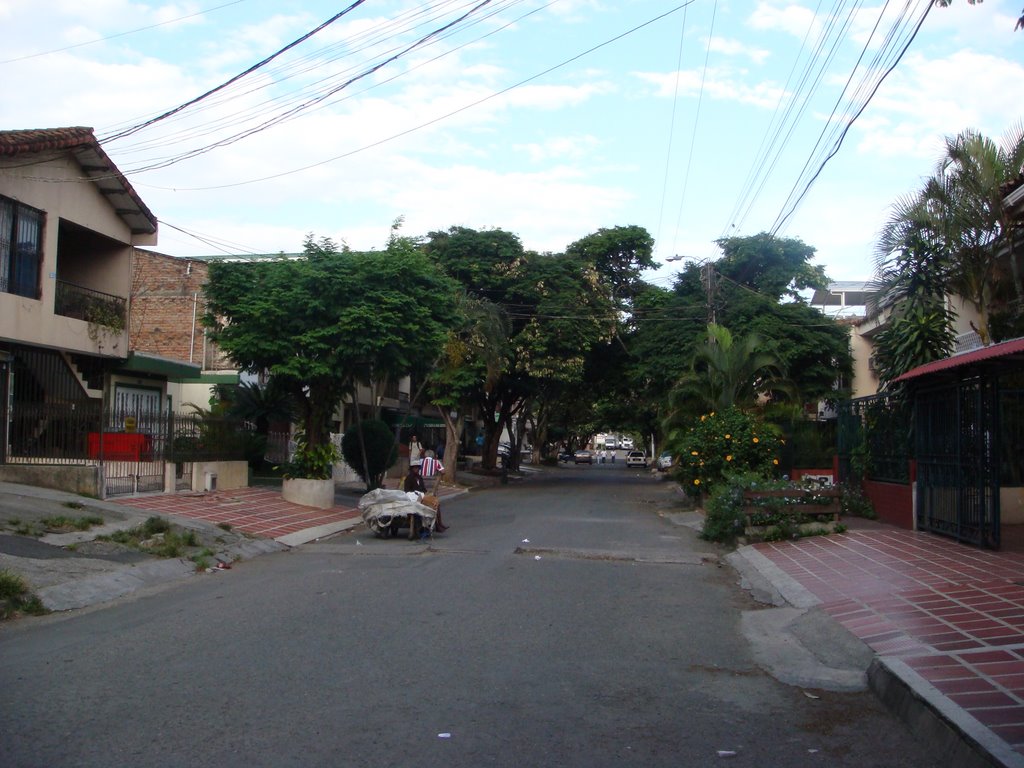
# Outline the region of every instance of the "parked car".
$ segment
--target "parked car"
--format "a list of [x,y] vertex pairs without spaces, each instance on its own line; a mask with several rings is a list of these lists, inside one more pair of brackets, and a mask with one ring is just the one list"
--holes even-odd
[[578,464],[582,463],[593,464],[593,452],[589,450],[580,450],[575,452],[574,457],[574,463]]
[[659,456],[657,460],[657,468],[661,471],[666,471],[671,468],[673,461],[673,457],[672,453],[668,451],[664,451]]
[[627,453],[626,462],[627,467],[636,466],[647,468],[648,462],[646,454],[643,451],[635,450]]
[[620,447],[628,450],[632,450],[634,446],[634,442],[632,438],[622,438],[620,442]]

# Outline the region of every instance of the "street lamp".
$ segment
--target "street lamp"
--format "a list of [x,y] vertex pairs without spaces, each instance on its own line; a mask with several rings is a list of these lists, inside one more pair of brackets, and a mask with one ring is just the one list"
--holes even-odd
[[714,261],[710,258],[701,258],[685,255],[677,254],[666,258],[666,261],[671,262],[686,260],[691,260],[695,263],[700,265],[700,269],[701,279],[706,291],[706,303],[709,323],[715,323],[714,301],[715,281]]

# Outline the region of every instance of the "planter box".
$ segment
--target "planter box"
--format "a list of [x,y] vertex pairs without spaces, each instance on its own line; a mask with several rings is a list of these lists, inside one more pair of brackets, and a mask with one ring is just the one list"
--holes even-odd
[[[747,526],[744,530],[745,539],[750,543],[762,541],[768,539],[775,540],[777,536],[777,526]],[[802,536],[809,536],[835,533],[838,523],[830,521],[826,522],[803,523],[796,526]]]
[[333,478],[324,480],[301,478],[295,479],[284,479],[282,486],[282,493],[284,500],[296,504],[324,509],[331,509],[334,505],[334,499],[335,487]]

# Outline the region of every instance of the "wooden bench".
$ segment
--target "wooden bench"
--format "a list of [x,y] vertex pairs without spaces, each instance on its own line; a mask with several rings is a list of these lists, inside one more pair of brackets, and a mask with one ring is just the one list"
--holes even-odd
[[[805,516],[813,519],[817,522],[838,523],[840,519],[840,503],[841,491],[837,488],[825,488],[817,490],[793,489],[771,490],[760,490],[748,489],[744,491],[743,498],[744,504],[743,509],[748,528],[752,527],[751,519],[758,514],[782,513]],[[784,506],[776,504],[765,504],[777,500],[784,500]]]

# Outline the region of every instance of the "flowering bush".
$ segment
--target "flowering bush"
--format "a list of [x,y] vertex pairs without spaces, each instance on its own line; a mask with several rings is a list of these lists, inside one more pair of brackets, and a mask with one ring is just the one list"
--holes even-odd
[[735,407],[702,415],[682,437],[679,443],[680,460],[674,475],[691,495],[709,494],[727,473],[742,473],[753,472],[765,477],[773,475],[778,466],[778,452],[783,442],[774,426],[762,423],[753,416]]

